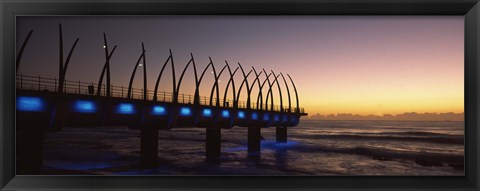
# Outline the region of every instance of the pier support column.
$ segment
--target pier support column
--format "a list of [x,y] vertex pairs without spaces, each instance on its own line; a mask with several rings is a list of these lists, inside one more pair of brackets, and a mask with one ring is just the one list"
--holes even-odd
[[144,168],[154,167],[157,165],[158,157],[158,130],[154,128],[148,127],[141,127],[141,147],[140,151],[141,157],[141,166]]
[[217,127],[207,127],[206,130],[206,158],[216,160],[214,159],[219,159],[221,155],[221,128]]
[[261,134],[261,128],[259,127],[248,127],[248,155],[252,157],[256,157],[260,156]]
[[27,122],[23,122],[17,121],[17,159],[17,175],[36,175],[41,174],[43,163],[43,156],[44,134],[44,130],[50,126],[46,124]]
[[277,126],[276,129],[276,142],[283,143],[287,142],[287,127],[285,127]]

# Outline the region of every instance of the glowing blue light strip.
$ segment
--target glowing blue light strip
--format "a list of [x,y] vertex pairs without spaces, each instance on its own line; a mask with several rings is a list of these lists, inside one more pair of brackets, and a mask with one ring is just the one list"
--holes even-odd
[[134,104],[126,103],[120,103],[117,107],[117,113],[122,114],[133,114],[135,113],[135,109],[133,105]]
[[204,108],[203,111],[203,116],[206,117],[211,117],[212,115],[212,110],[208,108]]
[[263,113],[263,119],[264,121],[268,121],[269,120],[269,116],[266,112],[264,115]]
[[191,109],[187,107],[182,107],[180,110],[180,115],[183,116],[191,116],[192,112],[191,114]]
[[17,110],[21,111],[34,112],[41,112],[45,110],[45,104],[43,99],[39,97],[19,96],[18,98],[17,96],[16,102]]
[[166,107],[162,106],[156,105],[158,106],[153,106],[152,110],[152,114],[155,115],[165,115],[167,113],[165,108]]
[[86,113],[95,113],[97,109],[96,110],[96,106],[94,102],[89,100],[78,100],[74,102],[74,110],[75,112]]
[[244,111],[238,111],[238,118],[243,119],[245,118],[245,114]]
[[280,118],[278,114],[275,114],[274,117],[274,121],[277,122],[278,122]]
[[224,118],[228,118],[229,116],[229,111],[227,110],[223,110],[222,113],[222,117]]
[[291,116],[291,122],[296,122],[297,120],[298,119],[294,116]]
[[255,112],[251,114],[252,121],[253,120],[258,120],[258,114]]

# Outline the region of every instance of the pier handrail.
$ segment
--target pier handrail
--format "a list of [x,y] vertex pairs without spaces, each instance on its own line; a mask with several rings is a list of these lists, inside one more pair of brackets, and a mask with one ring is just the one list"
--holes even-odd
[[[58,92],[58,88],[59,80],[56,78],[50,78],[39,76],[33,76],[18,74],[16,77],[16,88],[20,90],[32,90],[37,91]],[[68,80],[64,80],[63,93],[70,94],[76,94],[97,96],[97,90],[94,82],[87,82]],[[206,96],[199,96],[199,104],[205,106],[213,106],[231,108],[235,108],[234,101],[233,99],[222,99],[212,98],[213,102],[210,102],[210,98]],[[110,96],[112,97],[128,99],[128,86],[119,86],[111,85],[110,90]],[[174,102],[174,96],[173,92],[157,91],[157,101],[162,102]],[[194,104],[194,95],[188,94],[180,94],[178,96],[178,103],[185,104]],[[144,100],[144,89],[132,88],[131,91],[131,99],[138,100]],[[288,107],[281,107],[278,105],[273,105],[274,111],[281,112],[293,113],[297,111],[297,107],[290,111]],[[257,103],[253,102],[250,103],[250,107],[247,107],[246,101],[238,101],[238,109],[256,108]],[[153,101],[154,96],[152,90],[146,89],[147,100]],[[99,96],[106,96],[106,86],[104,83]],[[267,110],[273,106],[268,104],[269,107],[259,110]],[[299,108],[300,113],[304,113],[304,108]]]

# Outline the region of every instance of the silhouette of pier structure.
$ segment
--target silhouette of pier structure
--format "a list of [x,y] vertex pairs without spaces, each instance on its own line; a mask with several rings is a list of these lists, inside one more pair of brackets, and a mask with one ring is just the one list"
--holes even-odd
[[[202,127],[206,129],[206,158],[210,160],[219,160],[221,153],[221,129],[227,129],[235,126],[248,128],[248,150],[249,156],[258,158],[260,154],[261,128],[276,127],[276,141],[281,142],[287,142],[287,128],[297,126],[301,116],[307,115],[303,108],[299,107],[298,93],[292,78],[287,73],[288,81],[282,73],[277,74],[273,71],[268,72],[264,69],[258,71],[253,67],[246,72],[240,63],[233,69],[227,61],[218,72],[212,59],[202,72],[198,74],[193,55],[182,71],[177,82],[172,50],[164,63],[156,79],[155,89],[151,90],[147,89],[146,60],[145,48],[142,42],[142,52],[134,66],[128,87],[112,85],[110,81],[110,60],[117,47],[110,48],[104,33],[105,62],[98,83],[66,80],[66,76],[68,65],[79,39],[75,41],[66,59],[63,58],[63,38],[61,25],[59,25],[59,40],[60,44],[59,67],[59,79],[37,76],[30,76],[17,73],[16,86],[17,166],[17,174],[40,174],[42,166],[43,145],[44,133],[58,131],[65,127],[125,126],[141,131],[140,159],[142,167],[154,167],[158,160],[158,141],[159,130],[166,130],[180,126],[195,127]],[[180,94],[180,88],[188,67],[193,68],[193,73],[195,80],[195,95]],[[214,80],[209,97],[200,96],[200,86],[209,67],[212,71]],[[159,85],[167,65],[170,65],[172,74],[172,92],[159,91]],[[143,67],[143,88],[138,89],[131,87],[138,67]],[[17,56],[17,72],[19,67],[22,55],[33,31],[30,31],[21,47]],[[220,92],[219,83],[220,76],[228,72],[229,78],[225,90]],[[282,80],[286,90],[289,105],[284,106],[281,85]],[[279,104],[275,105],[273,88],[277,85]],[[289,84],[294,90],[296,105],[292,106],[292,101]],[[246,101],[240,101],[240,95],[246,92]],[[236,75],[241,74],[243,79],[239,81],[234,80]],[[258,90],[258,95],[252,95],[252,91],[255,86]],[[230,90],[234,99],[227,99],[227,95]],[[266,96],[262,96],[262,89],[268,90]],[[248,81],[250,74],[255,78],[253,82]]]

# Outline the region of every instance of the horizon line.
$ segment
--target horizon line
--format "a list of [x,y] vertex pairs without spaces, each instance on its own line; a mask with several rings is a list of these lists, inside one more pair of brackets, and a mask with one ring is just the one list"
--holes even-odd
[[313,114],[310,116],[321,115],[326,116],[331,115],[335,115],[335,116],[343,114],[357,116],[355,115],[364,116],[379,116],[381,117],[386,115],[390,115],[395,116],[405,114],[464,114],[464,112],[452,112],[454,111],[446,112],[426,112],[420,113],[422,112],[416,112],[412,111],[410,112],[406,112],[395,114],[387,113],[379,115],[377,114],[368,114],[350,113],[345,113],[347,112],[339,113],[330,113],[326,114],[318,113]]

